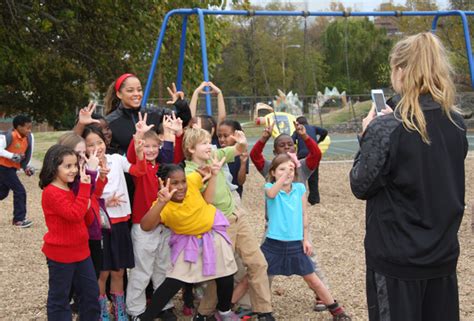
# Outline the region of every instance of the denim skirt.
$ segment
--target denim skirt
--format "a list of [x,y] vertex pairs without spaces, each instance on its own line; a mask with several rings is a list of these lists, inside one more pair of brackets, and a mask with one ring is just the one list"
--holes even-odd
[[268,264],[268,275],[282,275],[287,276],[294,275],[298,275],[302,276],[310,274],[315,271],[314,266],[309,257],[304,253],[303,248],[302,241],[282,241],[266,238],[264,242],[261,246],[261,249],[265,257]]

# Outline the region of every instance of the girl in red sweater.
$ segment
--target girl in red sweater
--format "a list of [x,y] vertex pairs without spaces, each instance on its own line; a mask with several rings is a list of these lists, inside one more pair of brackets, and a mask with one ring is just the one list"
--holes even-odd
[[[94,219],[93,214],[88,210],[91,203],[91,177],[86,174],[84,165],[78,169],[78,157],[72,148],[60,145],[53,145],[46,153],[42,169],[39,176],[40,180],[39,185],[42,190],[42,206],[48,231],[45,235],[42,251],[46,255],[49,272],[49,287],[47,303],[48,321],[61,320],[72,320],[72,315],[69,303],[69,295],[70,289],[73,284],[78,295],[80,304],[79,309],[79,315],[82,320],[99,320],[100,310],[98,299],[99,291],[94,269],[90,256],[88,226]],[[70,187],[77,175],[80,175],[80,185],[76,196]]]

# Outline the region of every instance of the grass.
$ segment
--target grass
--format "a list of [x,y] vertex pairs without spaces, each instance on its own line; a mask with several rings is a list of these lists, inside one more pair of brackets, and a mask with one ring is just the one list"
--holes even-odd
[[[323,114],[322,117],[324,126],[328,126],[327,127],[342,123],[347,122],[353,119],[354,117],[353,113],[349,106],[329,113]],[[356,119],[359,119],[364,116],[365,117],[369,111],[371,107],[371,100],[358,103],[353,105],[355,113]]]
[[59,137],[65,133],[65,131],[57,131],[53,132],[40,132],[34,133],[35,143],[33,155],[33,157],[37,160],[42,162],[44,158],[44,156],[49,147],[53,145],[57,142]]

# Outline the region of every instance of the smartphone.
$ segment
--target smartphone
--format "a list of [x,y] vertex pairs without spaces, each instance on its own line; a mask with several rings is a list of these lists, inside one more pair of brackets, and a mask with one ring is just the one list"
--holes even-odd
[[385,98],[384,95],[383,90],[379,89],[372,89],[371,92],[372,99],[375,104],[377,116],[383,115],[382,114],[382,110],[386,108]]

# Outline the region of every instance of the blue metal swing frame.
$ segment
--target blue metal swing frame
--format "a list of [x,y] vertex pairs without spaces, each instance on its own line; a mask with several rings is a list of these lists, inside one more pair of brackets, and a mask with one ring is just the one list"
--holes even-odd
[[[189,15],[197,15],[199,19],[200,40],[201,44],[202,64],[203,77],[204,81],[209,81],[207,50],[204,17],[206,15],[229,15],[252,16],[300,16],[304,17],[315,16],[349,17],[352,16],[364,17],[373,16],[393,16],[397,17],[404,16],[433,16],[431,32],[435,33],[437,28],[438,21],[440,17],[451,16],[460,16],[463,25],[466,53],[468,60],[471,83],[472,88],[474,88],[474,66],[468,20],[467,16],[474,15],[474,11],[463,11],[459,10],[443,11],[396,11],[374,12],[323,12],[301,11],[277,11],[255,10],[248,11],[244,10],[213,10],[196,8],[194,9],[177,9],[169,11],[165,16],[162,25],[156,44],[151,67],[150,69],[142,102],[142,106],[145,107],[147,103],[152,85],[154,75],[158,61],[168,22],[171,17],[175,15],[179,15],[183,17],[181,35],[178,69],[176,82],[177,90],[181,90],[182,86],[186,39],[187,23]],[[210,94],[206,94],[206,113],[212,116],[211,101]]]

